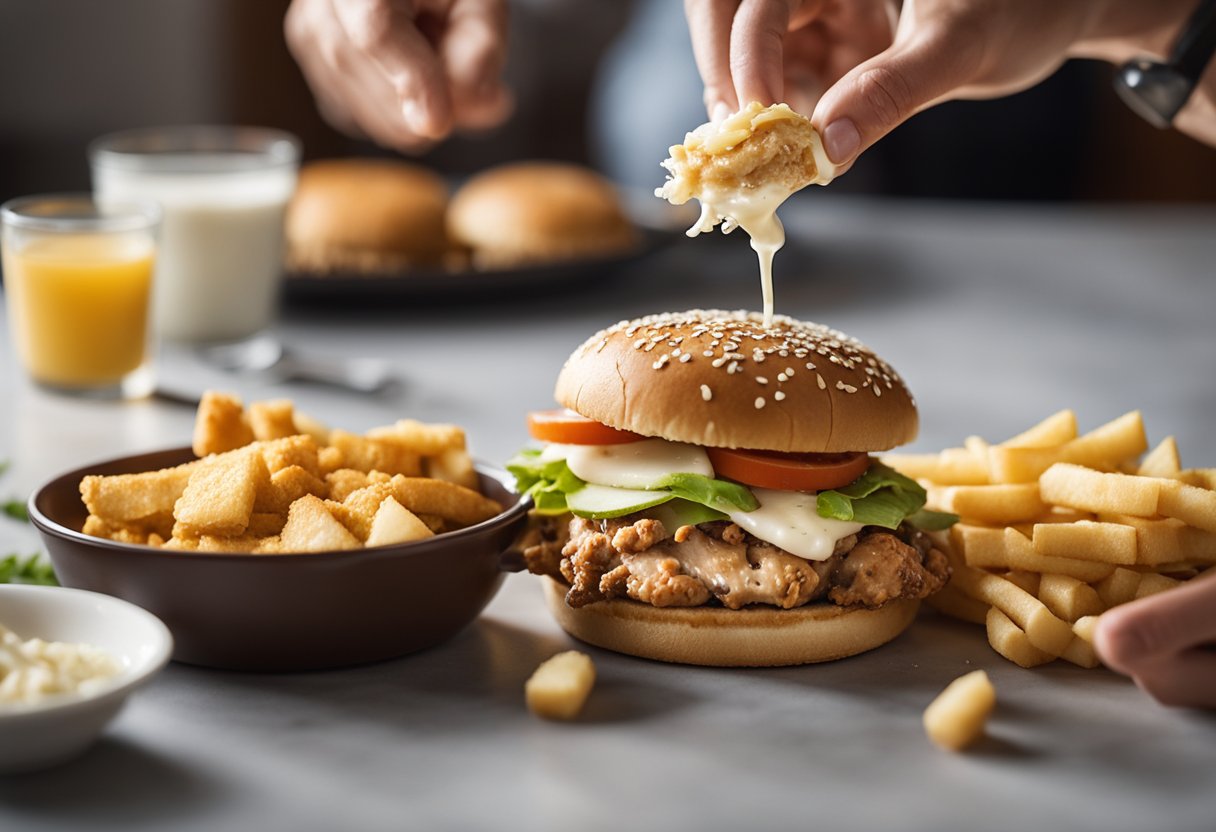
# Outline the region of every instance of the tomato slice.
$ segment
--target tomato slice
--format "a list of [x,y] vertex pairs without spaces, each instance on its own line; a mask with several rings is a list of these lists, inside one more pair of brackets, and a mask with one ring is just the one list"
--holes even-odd
[[529,412],[527,419],[529,433],[533,438],[543,441],[565,444],[592,445],[620,444],[642,440],[646,437],[632,432],[616,429],[582,416],[568,409],[549,410]]
[[802,453],[789,453],[708,447],[707,451],[716,475],[732,479],[747,485],[766,488],[800,491],[819,491],[841,487],[854,481],[866,471],[871,461],[865,452],[852,452],[828,454]]

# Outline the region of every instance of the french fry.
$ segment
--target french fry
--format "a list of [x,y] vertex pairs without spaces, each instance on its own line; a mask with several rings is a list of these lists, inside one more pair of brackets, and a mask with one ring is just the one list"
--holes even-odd
[[986,630],[989,643],[997,653],[1023,668],[1030,668],[1053,661],[1055,656],[1034,646],[1024,630],[999,608],[993,606],[989,609],[986,619]]
[[1075,412],[1070,409],[1066,409],[1053,414],[1029,429],[1001,443],[1000,447],[1011,448],[1044,448],[1062,445],[1077,437],[1077,421]]
[[370,535],[375,517],[383,502],[395,494],[391,482],[380,482],[371,484],[350,494],[339,504],[332,500],[325,504],[334,517],[338,520],[360,541],[366,541]]
[[1054,574],[1045,574],[1041,577],[1037,594],[1040,600],[1056,615],[1065,621],[1074,622],[1085,616],[1100,614],[1104,609],[1101,599],[1096,590],[1088,584],[1069,576]]
[[290,506],[294,501],[307,494],[325,497],[329,490],[327,484],[300,466],[292,465],[277,471],[269,476],[267,480],[259,482],[258,490],[255,496],[254,512],[276,514],[285,517]]
[[334,428],[330,433],[330,443],[342,453],[346,467],[364,471],[376,470],[392,475],[399,474],[409,476],[416,476],[422,473],[421,456],[416,452],[405,448],[398,443],[392,441],[361,436]]
[[1040,600],[1004,578],[971,569],[961,569],[955,573],[953,581],[967,594],[1000,610],[1022,629],[1033,646],[1054,656],[1059,655],[1067,646],[1073,635],[1069,624],[1052,613]]
[[1040,582],[1042,577],[1039,573],[1022,570],[1011,570],[1001,576],[1028,593],[1035,596],[1039,595]]
[[389,545],[425,539],[435,535],[417,516],[400,505],[393,497],[389,496],[384,499],[375,514],[365,543],[368,547]]
[[435,456],[449,450],[460,450],[466,447],[465,432],[460,427],[449,424],[429,424],[409,419],[403,419],[390,426],[375,428],[367,432],[366,437],[386,441],[396,444],[409,451],[424,457]]
[[1157,513],[1163,483],[1173,483],[1173,481],[1115,473],[1103,473],[1074,464],[1056,463],[1040,477],[1039,483],[1041,498],[1053,504],[1102,513],[1118,513],[1151,518]]
[[89,512],[110,523],[128,525],[156,517],[172,514],[174,505],[181,496],[198,463],[188,463],[171,468],[142,473],[105,476],[86,476],[81,481],[80,490],[83,501]]
[[1146,455],[1137,468],[1136,473],[1142,476],[1155,477],[1176,477],[1181,471],[1180,459],[1175,437],[1168,436]]
[[424,465],[426,476],[454,483],[476,490],[479,486],[479,477],[475,469],[471,458],[466,450],[462,448],[452,448],[433,456],[424,458]]
[[201,458],[211,454],[226,452],[246,445],[254,441],[254,436],[240,399],[232,395],[213,391],[205,391],[202,397],[196,415],[192,447],[195,455]]
[[248,409],[248,419],[255,439],[260,441],[284,438],[299,434],[294,419],[294,406],[290,400],[281,399],[251,403]]
[[330,428],[320,421],[302,412],[296,411],[292,415],[296,434],[304,434],[312,437],[318,446],[328,446]]
[[[1172,480],[1160,480],[1159,499],[1156,509],[1157,513],[1180,520],[1191,526],[1211,532],[1216,532],[1216,491],[1201,488]],[[1129,515],[1138,512],[1127,511]]]
[[1060,658],[1080,667],[1090,669],[1097,667],[1100,663],[1091,644],[1082,638],[1074,636],[1066,649],[1060,654]]
[[1128,602],[1135,599],[1142,577],[1142,573],[1119,567],[1108,577],[1099,582],[1095,587],[1103,603],[1108,609]]
[[996,703],[996,692],[984,670],[977,670],[954,679],[923,712],[923,723],[927,736],[938,746],[951,751],[961,751],[983,735],[986,722]]
[[1073,630],[1076,636],[1092,646],[1094,641],[1094,635],[1099,619],[1100,615],[1089,615],[1078,619],[1073,625]]
[[976,624],[984,624],[989,606],[970,597],[952,585],[948,584],[943,589],[928,597],[925,602],[928,606],[945,615],[961,620]]
[[1190,485],[1210,490],[1216,490],[1216,468],[1201,468],[1199,469],[1186,469],[1179,472],[1176,476],[1178,480]]
[[[1138,411],[1134,411],[1064,444],[1051,447],[1013,446],[995,446],[988,452],[991,482],[1008,483],[1023,483],[1036,481],[1054,464],[1069,463],[1095,469],[1113,469],[1120,461],[1139,455],[1147,446],[1142,417]],[[1057,502],[1043,492],[1043,500]]]
[[433,514],[449,520],[453,520],[462,525],[472,525],[494,516],[502,511],[501,504],[474,491],[455,484],[433,479],[398,476],[391,478],[392,493],[400,504],[417,514]]
[[1067,557],[1103,563],[1130,565],[1137,563],[1137,531],[1133,527],[1119,524],[1088,521],[1080,521],[1073,523],[1036,524],[1033,529],[1032,542],[1035,553],[1042,556]]
[[882,462],[912,479],[927,480],[937,483],[952,485],[981,485],[989,482],[988,467],[985,460],[977,457],[964,448],[945,449],[938,454],[887,454],[880,458]]
[[283,438],[255,443],[251,447],[259,452],[271,474],[292,466],[298,466],[318,477],[322,476],[318,460],[319,450],[315,440],[309,435],[295,435]]
[[343,468],[326,474],[325,478],[329,491],[329,498],[338,502],[343,502],[352,493],[378,482],[388,482],[391,478],[386,474],[379,472],[367,473],[353,469]]
[[1014,528],[999,529],[974,526],[960,523],[952,527],[953,548],[961,553],[967,566],[985,569],[1013,569],[1066,575],[1087,582],[1099,581],[1114,572],[1114,566],[1072,558],[1041,555],[1035,552],[1029,538]]
[[309,495],[301,498],[293,503],[280,537],[282,548],[287,551],[308,552],[319,552],[360,548],[360,543],[327,509],[325,504],[320,498]]
[[1142,575],[1134,597],[1137,599],[1146,597],[1178,587],[1183,582],[1163,575],[1152,573],[1147,573]]
[[1005,525],[1032,519],[1048,511],[1040,497],[1037,483],[971,486],[950,486],[940,490],[932,502],[940,510],[955,513],[970,522],[976,522],[992,525]]
[[242,449],[210,457],[202,461],[192,473],[184,491],[174,506],[173,512],[176,522],[174,535],[198,535],[232,536],[242,534],[248,526],[258,491],[265,488],[269,475],[262,457],[253,449]]

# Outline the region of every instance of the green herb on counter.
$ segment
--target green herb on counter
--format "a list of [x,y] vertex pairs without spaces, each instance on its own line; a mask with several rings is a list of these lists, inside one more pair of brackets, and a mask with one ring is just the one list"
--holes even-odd
[[22,557],[14,553],[0,559],[0,584],[8,583],[15,584],[28,584],[48,586],[59,586],[54,570],[50,563],[37,554]]
[[24,503],[17,500],[10,500],[0,504],[0,512],[13,519],[25,522],[29,522],[28,512]]

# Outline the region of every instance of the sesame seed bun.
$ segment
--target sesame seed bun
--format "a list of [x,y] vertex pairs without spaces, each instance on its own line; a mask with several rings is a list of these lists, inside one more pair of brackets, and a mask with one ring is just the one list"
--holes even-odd
[[417,165],[386,159],[342,159],[314,162],[301,168],[298,186],[287,211],[285,226],[288,269],[311,272],[349,271],[362,272],[398,271],[414,267],[440,265],[451,250],[445,232],[445,213],[448,201],[446,184],[438,175]]
[[509,268],[530,264],[593,257],[628,250],[637,243],[637,232],[626,217],[611,183],[593,172],[575,165],[547,162],[524,162],[500,166],[473,177],[455,194],[448,215],[448,230],[452,238],[472,250],[473,265],[482,269]]
[[600,423],[645,435],[706,446],[796,452],[884,451],[912,440],[918,432],[916,403],[896,371],[856,339],[824,326],[778,316],[767,329],[757,313],[694,310],[624,321],[594,335],[570,356],[558,377],[555,396],[560,404]]
[[570,607],[564,599],[569,586],[547,577],[542,580],[549,609],[565,632],[581,641],[613,651],[661,661],[708,666],[737,667],[783,666],[830,661],[869,651],[896,638],[913,622],[920,601],[906,600],[891,601],[876,609],[848,608],[826,603],[815,603],[788,610],[762,606],[733,610],[717,607],[660,608],[627,599],[601,601],[579,608]]

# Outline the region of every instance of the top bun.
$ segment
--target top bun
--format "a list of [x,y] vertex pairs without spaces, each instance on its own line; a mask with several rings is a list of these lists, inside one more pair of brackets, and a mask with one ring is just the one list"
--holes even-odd
[[414,266],[440,264],[448,252],[444,218],[448,200],[446,184],[438,175],[417,165],[389,159],[344,159],[314,162],[302,167],[297,188],[286,215],[287,261],[291,268],[307,271],[353,270],[358,271],[398,270]]
[[567,361],[558,377],[555,396],[559,403],[592,420],[640,434],[706,446],[815,453],[886,450],[915,439],[919,426],[915,401],[895,370],[856,339],[824,326],[777,315],[767,329],[758,313],[694,310],[623,321],[589,338]]
[[448,229],[453,239],[472,250],[473,263],[480,268],[510,268],[525,264],[589,257],[630,248],[636,243],[636,232],[624,213],[612,184],[588,169],[568,164],[545,162],[522,162],[500,166],[473,177],[454,196],[448,216]]

